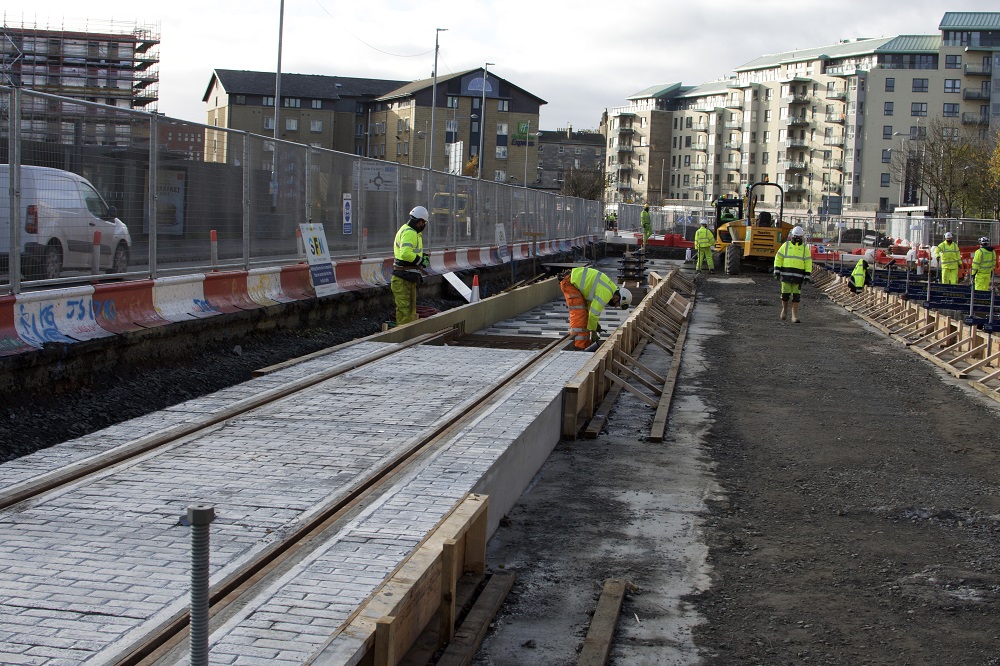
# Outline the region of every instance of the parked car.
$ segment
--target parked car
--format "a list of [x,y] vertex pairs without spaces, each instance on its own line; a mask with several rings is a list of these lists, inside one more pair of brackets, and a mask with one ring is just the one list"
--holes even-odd
[[[131,239],[126,225],[118,219],[115,207],[108,205],[90,182],[77,174],[54,168],[21,166],[20,225],[21,263],[24,279],[50,279],[59,277],[63,270],[90,270],[95,232],[100,231],[100,268],[113,273],[126,273],[130,257]],[[10,239],[10,165],[0,165],[0,257],[9,267]]]

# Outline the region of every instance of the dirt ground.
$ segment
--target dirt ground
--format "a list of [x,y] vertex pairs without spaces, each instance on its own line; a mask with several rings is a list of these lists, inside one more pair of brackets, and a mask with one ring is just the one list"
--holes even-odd
[[[626,578],[636,587],[625,601],[610,659],[611,664],[1000,664],[1000,498],[997,491],[999,409],[992,402],[872,328],[807,285],[799,324],[778,320],[777,286],[766,274],[698,279],[698,297],[665,443],[646,442],[653,410],[627,395],[613,411],[608,429],[596,440],[563,441],[489,545],[489,566],[517,571],[515,586],[474,663],[478,665],[574,664],[605,578]],[[664,368],[667,358],[642,359]]]

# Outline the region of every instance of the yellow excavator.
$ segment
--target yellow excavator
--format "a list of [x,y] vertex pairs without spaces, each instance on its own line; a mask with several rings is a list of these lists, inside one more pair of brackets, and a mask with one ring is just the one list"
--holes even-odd
[[[744,264],[770,270],[777,252],[793,227],[783,221],[784,190],[780,185],[766,181],[747,186],[744,198],[720,198],[715,203],[717,225],[714,249],[718,265],[724,265],[726,273],[733,275],[740,273]],[[775,188],[779,191],[778,215],[776,220],[770,211],[762,211],[755,216],[756,201],[754,192],[759,188],[764,189],[769,187]]]

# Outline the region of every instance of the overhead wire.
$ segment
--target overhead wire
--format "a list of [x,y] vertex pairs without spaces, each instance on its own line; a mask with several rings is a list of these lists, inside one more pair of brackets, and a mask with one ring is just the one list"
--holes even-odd
[[[346,31],[349,35],[362,44],[373,50],[385,55],[403,58],[407,58],[418,57],[433,53],[433,49],[415,54],[399,54],[386,51],[366,42],[350,31],[342,21],[337,24]],[[333,14],[322,5],[319,0],[315,0],[316,4],[328,15],[333,19],[336,19]]]

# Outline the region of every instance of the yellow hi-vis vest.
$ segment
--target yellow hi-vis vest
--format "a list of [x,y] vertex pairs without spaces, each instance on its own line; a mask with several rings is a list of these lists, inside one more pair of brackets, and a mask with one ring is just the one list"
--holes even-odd
[[715,243],[715,234],[706,226],[701,226],[695,233],[694,239],[695,247],[698,249],[702,249],[712,247]]
[[779,249],[774,261],[774,272],[780,275],[781,281],[793,284],[801,284],[810,276],[812,263],[810,246],[806,243],[795,244],[789,239]]
[[957,243],[953,241],[950,245],[946,242],[943,242],[937,246],[939,262],[941,268],[957,268],[961,261],[961,252]]
[[605,274],[593,268],[587,267],[578,267],[571,270],[570,282],[580,290],[588,306],[588,323],[587,330],[592,331],[597,330],[600,314],[618,289],[617,285]]
[[400,227],[395,237],[394,244],[394,268],[400,268],[415,267],[419,265],[422,254],[422,234],[418,232],[408,222]]
[[981,247],[974,253],[971,270],[972,275],[976,275],[981,272],[988,274],[992,274],[994,270],[996,262],[996,255],[994,250]]
[[851,277],[854,283],[855,287],[859,288],[863,287],[865,283],[866,273],[864,266],[864,260],[859,260],[852,272]]

